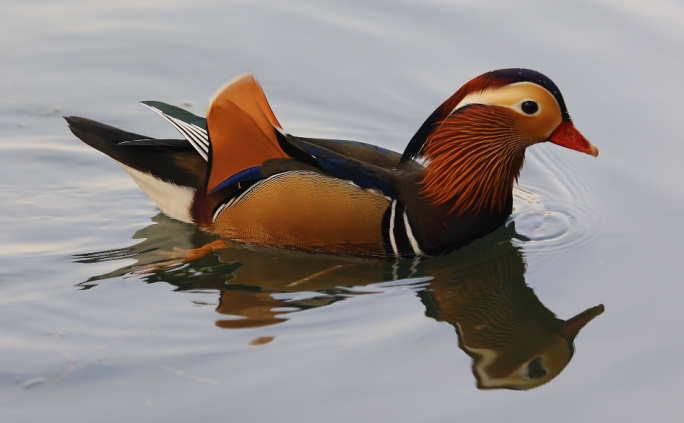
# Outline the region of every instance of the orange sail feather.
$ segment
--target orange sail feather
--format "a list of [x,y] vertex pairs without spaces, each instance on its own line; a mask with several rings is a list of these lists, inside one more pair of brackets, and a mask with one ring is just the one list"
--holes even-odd
[[209,107],[207,118],[207,125],[211,142],[209,178],[207,184],[207,193],[211,191],[228,178],[239,172],[252,167],[261,165],[266,160],[276,158],[291,158],[281,149],[276,136],[275,127],[281,127],[270,107],[262,89],[250,72],[233,80],[218,92]]

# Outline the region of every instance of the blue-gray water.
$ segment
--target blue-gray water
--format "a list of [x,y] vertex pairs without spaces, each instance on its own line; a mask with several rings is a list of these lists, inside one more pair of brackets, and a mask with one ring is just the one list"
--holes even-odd
[[[220,420],[234,422],[293,421],[305,422],[598,421],[675,421],[683,410],[680,398],[684,351],[681,270],[684,199],[681,116],[684,105],[684,4],[674,1],[601,0],[566,3],[542,1],[226,1],[9,1],[0,4],[0,418],[3,422],[66,421],[80,422]],[[69,132],[61,115],[84,116],[135,132],[161,137],[177,137],[172,127],[137,103],[141,100],[167,101],[202,115],[213,91],[240,72],[254,71],[284,128],[296,135],[356,139],[400,151],[426,117],[467,80],[489,70],[517,66],[540,70],[559,84],[577,128],[601,150],[598,159],[548,144],[530,148],[521,179],[517,209],[510,227],[476,245],[416,267],[261,250],[211,255],[195,265],[161,273],[127,272],[137,261],[125,252],[96,253],[126,248],[188,249],[202,244],[205,235],[163,216],[114,161],[84,145]],[[502,273],[530,286],[543,305],[564,320],[602,302],[607,310],[586,326],[575,341],[577,351],[565,370],[548,384],[526,392],[477,389],[471,359],[461,348],[454,325],[431,314],[424,292],[438,287],[445,274],[476,278],[482,271],[467,267],[475,255],[481,264],[515,261]]]

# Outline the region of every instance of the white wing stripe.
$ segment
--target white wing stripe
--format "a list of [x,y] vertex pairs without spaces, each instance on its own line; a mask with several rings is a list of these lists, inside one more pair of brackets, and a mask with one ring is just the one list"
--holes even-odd
[[208,146],[203,145],[201,142],[196,139],[197,135],[193,136],[193,133],[188,133],[187,129],[177,123],[178,122],[188,125],[190,125],[177,119],[171,117],[165,114],[160,110],[154,107],[147,105],[143,103],[144,105],[152,110],[161,116],[175,127],[191,144],[196,150],[204,159],[208,161]]
[[208,156],[204,149],[198,143],[195,139],[186,133],[183,128],[176,124],[173,120],[168,118],[165,115],[164,117],[188,140],[195,149],[204,159],[208,161]]
[[187,127],[191,127],[193,126],[176,118],[170,117],[174,124],[185,137],[190,141],[194,141],[197,146],[202,149],[204,153],[207,153],[207,148],[202,139],[196,134],[191,130]]
[[207,132],[203,129],[195,125],[176,119],[178,124],[182,125],[185,128],[196,135],[196,140],[200,142],[205,148],[205,151],[208,151],[208,147],[209,145],[208,140],[208,136]]
[[[158,114],[166,120],[173,126],[186,138],[201,155],[205,152],[201,149],[199,145],[196,145],[196,141],[185,132],[182,127],[177,124],[175,119],[165,114],[160,110],[151,106],[146,106]],[[206,156],[205,159],[206,161]]]

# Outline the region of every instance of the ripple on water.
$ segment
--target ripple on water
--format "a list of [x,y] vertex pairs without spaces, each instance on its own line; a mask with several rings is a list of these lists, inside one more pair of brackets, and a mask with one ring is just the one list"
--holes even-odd
[[515,227],[517,233],[532,241],[548,241],[560,238],[569,232],[572,225],[572,217],[562,212],[550,212],[542,210],[529,210],[519,214],[515,219]]
[[526,166],[527,176],[523,182],[527,189],[514,187],[514,209],[509,222],[514,222],[516,232],[521,235],[520,243],[528,254],[550,256],[556,255],[560,252],[566,253],[577,252],[591,245],[595,240],[597,231],[593,230],[598,224],[592,211],[595,200],[593,193],[593,184],[586,177],[583,168],[587,163],[584,156],[578,155],[577,157],[567,156],[565,151],[552,148],[537,148],[531,153]]

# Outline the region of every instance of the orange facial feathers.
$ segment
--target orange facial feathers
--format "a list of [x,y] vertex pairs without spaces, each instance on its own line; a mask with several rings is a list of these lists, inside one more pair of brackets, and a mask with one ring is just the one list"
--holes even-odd
[[277,158],[290,158],[279,146],[274,127],[281,127],[271,109],[261,88],[252,75],[248,73],[232,81],[215,96],[209,108],[207,120],[210,142],[210,168],[206,192],[210,192],[226,179],[243,170],[260,165],[266,160]]
[[461,212],[485,210],[501,211],[523,164],[525,145],[515,136],[516,112],[505,108],[486,108],[480,105],[470,106],[466,112],[454,115],[441,122],[437,130],[432,133],[423,152],[430,161],[421,181],[421,192],[428,197],[433,204],[438,205],[453,201],[451,212]]
[[497,76],[494,72],[489,72],[473,79],[464,85],[455,93],[443,103],[430,115],[410,141],[401,159],[401,163],[405,163],[418,157],[421,155],[423,147],[434,130],[440,123],[449,117],[459,103],[467,96],[474,93],[479,93],[488,90],[493,90],[504,86],[511,82],[510,78]]

